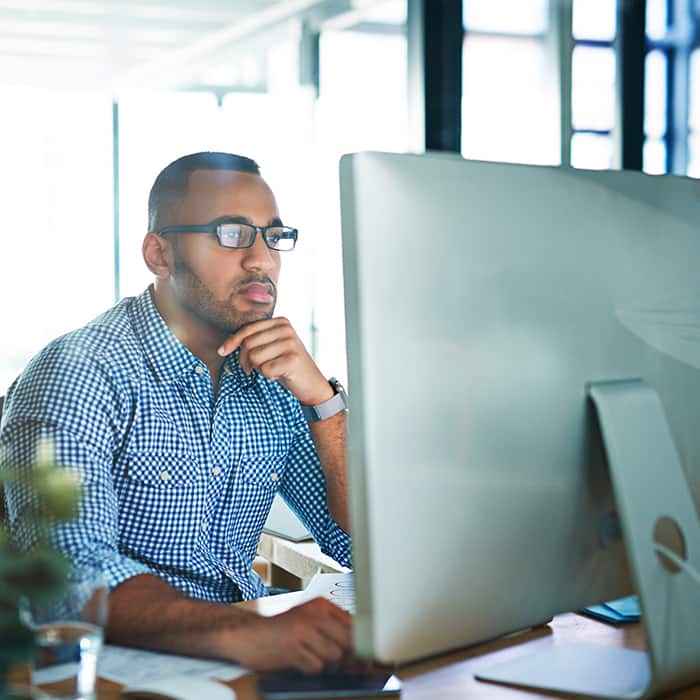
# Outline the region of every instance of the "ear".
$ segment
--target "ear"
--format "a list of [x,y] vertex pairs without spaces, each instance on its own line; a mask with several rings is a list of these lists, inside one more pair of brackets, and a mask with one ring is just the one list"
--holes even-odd
[[158,278],[166,279],[171,274],[173,266],[173,259],[172,246],[168,240],[152,231],[147,233],[143,240],[142,249],[143,258],[150,271]]

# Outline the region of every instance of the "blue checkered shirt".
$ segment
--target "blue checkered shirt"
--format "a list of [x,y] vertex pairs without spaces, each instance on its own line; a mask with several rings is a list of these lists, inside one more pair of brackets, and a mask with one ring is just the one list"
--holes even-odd
[[[34,358],[7,394],[0,438],[0,466],[32,464],[39,435],[52,434],[59,463],[77,468],[86,487],[78,520],[55,530],[55,543],[74,561],[101,561],[112,589],[135,574],[154,573],[191,597],[224,602],[261,597],[267,591],[251,567],[265,520],[278,490],[316,539],[324,553],[350,567],[350,538],[333,520],[327,508],[325,478],[298,402],[284,387],[254,372],[246,376],[234,355],[227,357],[216,396],[206,365],[177,340],[159,314],[148,290],[138,297],[127,298],[83,328],[55,340]],[[33,528],[22,516],[29,496],[21,487],[7,488],[7,504],[13,538],[24,546],[32,546]]]

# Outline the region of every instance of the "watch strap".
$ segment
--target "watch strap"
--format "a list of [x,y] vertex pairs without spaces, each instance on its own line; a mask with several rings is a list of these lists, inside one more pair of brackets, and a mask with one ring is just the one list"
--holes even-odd
[[347,409],[347,400],[345,391],[341,384],[336,379],[332,378],[328,381],[334,391],[334,395],[327,400],[319,404],[312,406],[300,405],[305,419],[309,422],[314,422],[324,420],[331,417],[336,414]]

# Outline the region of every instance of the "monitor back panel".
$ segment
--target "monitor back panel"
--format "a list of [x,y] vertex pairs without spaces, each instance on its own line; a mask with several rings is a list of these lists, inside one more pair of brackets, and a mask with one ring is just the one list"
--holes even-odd
[[356,645],[359,652],[387,661],[405,661],[482,640],[544,621],[554,614],[631,593],[622,541],[608,543],[608,515],[615,508],[599,433],[586,394],[586,382],[641,376],[659,391],[689,480],[697,496],[700,471],[700,289],[699,182],[681,178],[657,178],[629,172],[604,173],[466,161],[454,156],[362,153],[341,160],[343,247],[350,405],[349,432],[351,510],[357,583]]

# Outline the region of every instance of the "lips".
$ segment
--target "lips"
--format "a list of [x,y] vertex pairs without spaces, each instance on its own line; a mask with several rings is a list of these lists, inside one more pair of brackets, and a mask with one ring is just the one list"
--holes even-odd
[[250,302],[262,304],[269,304],[274,302],[274,297],[272,293],[272,288],[270,285],[258,283],[253,283],[248,285],[247,285],[240,290],[239,294]]

